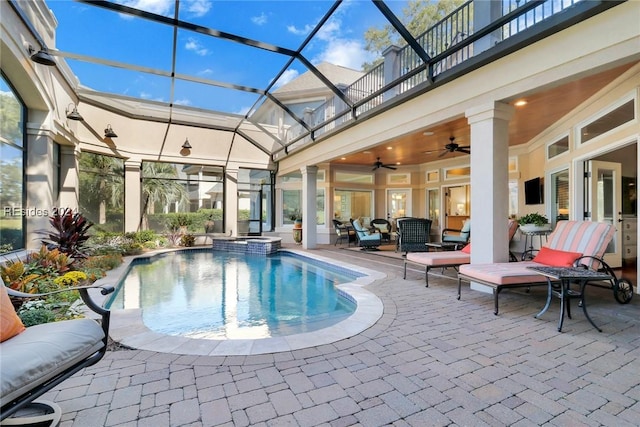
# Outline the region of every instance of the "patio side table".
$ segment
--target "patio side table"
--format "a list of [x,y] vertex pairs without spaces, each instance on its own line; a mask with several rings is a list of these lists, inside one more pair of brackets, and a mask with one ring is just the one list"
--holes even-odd
[[[581,301],[583,311],[590,324],[600,332],[603,331],[594,322],[588,314],[585,296],[585,288],[587,283],[591,281],[609,281],[613,284],[613,277],[608,274],[583,268],[575,267],[542,267],[537,266],[528,268],[539,273],[547,278],[548,286],[548,292],[546,304],[540,312],[534,316],[538,318],[548,310],[553,296],[560,298],[561,304],[558,331],[561,332],[564,318],[565,310],[568,318],[571,318],[570,307],[570,299],[577,299]],[[571,289],[571,282],[579,282],[579,289]],[[559,283],[559,286],[554,288],[553,283]]]

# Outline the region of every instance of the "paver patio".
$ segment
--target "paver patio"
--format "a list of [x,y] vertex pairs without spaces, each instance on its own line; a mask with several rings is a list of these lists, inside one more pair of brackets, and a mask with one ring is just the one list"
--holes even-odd
[[354,337],[326,345],[287,352],[248,356],[191,356],[118,348],[109,352],[102,361],[70,379],[44,397],[59,403],[63,412],[62,426],[271,426],[383,426],[478,426],[578,425],[633,426],[640,425],[640,299],[636,296],[630,304],[620,305],[614,299],[612,290],[589,288],[589,313],[604,332],[598,333],[575,306],[561,333],[557,333],[558,300],[541,319],[533,319],[546,299],[546,289],[501,293],[501,315],[494,316],[492,295],[467,290],[457,302],[454,281],[435,277],[425,289],[423,271],[409,270],[406,281],[402,279],[402,260],[321,246],[315,253],[386,273],[387,278],[367,287],[384,302],[384,315],[373,327]]

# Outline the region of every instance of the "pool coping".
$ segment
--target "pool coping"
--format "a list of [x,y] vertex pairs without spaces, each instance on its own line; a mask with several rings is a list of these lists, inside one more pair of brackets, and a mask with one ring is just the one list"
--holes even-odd
[[[130,348],[166,353],[185,355],[229,356],[236,355],[255,355],[291,351],[333,343],[357,335],[375,324],[383,314],[383,302],[375,295],[364,287],[387,277],[384,273],[350,264],[309,252],[287,248],[279,250],[315,260],[325,262],[337,267],[353,271],[362,275],[350,282],[335,286],[353,298],[356,303],[356,310],[352,315],[334,325],[314,331],[281,337],[250,339],[200,339],[166,335],[155,332],[146,327],[143,322],[141,309],[125,309],[111,310],[111,317],[109,335],[113,341]],[[125,258],[124,263],[109,272],[95,284],[118,284],[127,272],[131,263],[136,259],[153,257],[175,251],[203,250],[205,247],[168,249]],[[96,291],[91,293],[92,298],[101,305],[105,304],[108,298]]]

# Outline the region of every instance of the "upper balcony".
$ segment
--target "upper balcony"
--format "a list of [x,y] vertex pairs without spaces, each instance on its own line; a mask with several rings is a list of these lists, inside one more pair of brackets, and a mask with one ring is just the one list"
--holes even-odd
[[489,63],[620,3],[615,1],[555,0],[521,0],[500,2],[481,0],[470,0],[416,38],[398,28],[406,43],[403,47],[391,46],[383,53],[384,59],[359,79],[343,90],[343,96],[335,96],[316,108],[307,110],[300,122],[280,129],[285,147],[274,153],[274,160],[281,159],[288,154],[311,144],[325,136],[352,125],[365,116],[375,115],[410,97],[416,96]]

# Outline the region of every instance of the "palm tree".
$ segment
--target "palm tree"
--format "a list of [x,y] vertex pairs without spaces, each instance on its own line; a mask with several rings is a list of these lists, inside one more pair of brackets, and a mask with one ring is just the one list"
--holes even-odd
[[98,217],[96,222],[99,224],[105,224],[107,220],[107,208],[110,206],[116,208],[122,207],[123,200],[124,164],[123,160],[118,158],[85,152],[80,155],[79,164],[81,172],[80,177],[80,207],[83,212],[93,212],[92,207],[98,206]]
[[146,229],[148,225],[147,215],[155,213],[155,208],[156,204],[162,205],[167,209],[169,204],[177,202],[179,205],[188,204],[189,199],[187,190],[183,184],[177,180],[178,174],[175,165],[169,163],[149,162],[143,162],[142,170],[144,179],[142,189],[144,199],[143,220]]

